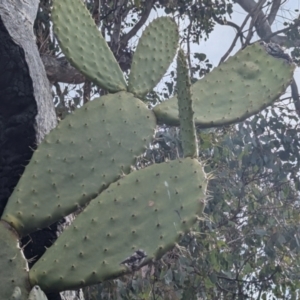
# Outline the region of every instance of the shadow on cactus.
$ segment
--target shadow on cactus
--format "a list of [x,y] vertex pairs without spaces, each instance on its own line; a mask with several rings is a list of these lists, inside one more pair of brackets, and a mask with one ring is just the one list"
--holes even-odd
[[[292,78],[293,66],[267,54],[261,45],[254,44],[241,51],[203,79],[190,87],[186,58],[181,50],[178,56],[178,96],[159,105],[151,112],[141,100],[159,82],[176,55],[178,44],[178,30],[174,21],[167,17],[158,18],[147,27],[139,41],[133,60],[128,85],[114,57],[84,6],[80,0],[54,0],[52,16],[55,33],[66,56],[72,64],[95,83],[112,93],[88,103],[60,123],[45,139],[35,152],[22,177],[10,198],[0,223],[2,267],[12,273],[0,283],[0,299],[7,299],[20,290],[20,297],[15,299],[27,299],[31,287],[38,285],[46,292],[61,291],[94,284],[130,272],[151,261],[158,259],[178,242],[183,234],[188,231],[201,215],[205,203],[207,181],[202,165],[197,161],[198,153],[194,119],[198,126],[207,127],[234,123],[249,117],[273,102],[284,92]],[[142,170],[130,172],[137,158],[152,140],[158,121],[169,125],[180,124],[184,154],[184,158],[150,166]],[[21,252],[17,245],[20,237],[51,224],[85,205],[88,205],[72,224],[34,266],[29,272]]]

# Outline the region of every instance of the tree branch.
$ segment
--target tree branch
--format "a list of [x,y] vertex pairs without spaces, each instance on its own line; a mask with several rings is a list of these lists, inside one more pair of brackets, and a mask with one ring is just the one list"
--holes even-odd
[[147,20],[150,14],[152,8],[156,0],[147,0],[146,3],[145,9],[140,19],[130,31],[122,37],[121,36],[120,47],[126,47],[126,46],[131,38],[137,34],[137,33],[145,23]]
[[120,47],[120,36],[122,20],[122,15],[121,11],[123,7],[125,0],[121,0],[114,12],[114,21],[113,32],[111,36],[111,40],[110,45],[113,52],[116,56],[118,54],[118,50]]
[[270,12],[267,18],[267,19],[269,23],[269,25],[272,25],[275,19],[281,4],[281,0],[273,0]]
[[244,47],[245,46],[247,46],[250,42],[253,36],[254,31],[253,29],[258,18],[258,16],[263,6],[266,1],[267,0],[260,0],[255,8],[255,9],[251,15],[251,22],[250,22],[248,34],[246,39]]
[[231,45],[228,50],[222,57],[219,63],[219,65],[223,62],[224,62],[227,57],[230,53],[234,47],[238,38],[240,35],[243,29],[247,23],[249,18],[252,16],[257,15],[258,10],[259,10],[265,1],[266,0],[262,0],[257,4],[256,4],[246,17],[239,29],[239,30],[236,35]]
[[[265,41],[266,37],[271,36],[270,42],[271,41],[279,45],[283,45],[289,48],[295,46],[296,47],[300,47],[300,39],[294,40],[292,46],[289,44],[291,43],[286,36],[273,35],[270,24],[267,17],[266,16],[262,10],[258,13],[257,20],[255,26],[257,33],[263,41],[264,39]],[[239,0],[235,1],[247,12],[251,12],[254,9],[257,4],[254,0]]]
[[236,29],[237,30],[237,34],[239,34],[242,45],[243,43],[243,34],[240,29],[240,27],[236,24],[230,21],[228,21],[224,22],[221,18],[218,18],[214,12],[212,12],[212,16],[215,22],[216,22],[221,25],[227,25],[232,27]]
[[84,82],[85,78],[77,69],[70,65],[70,64],[65,57],[57,58],[53,56],[47,55],[42,55],[41,58],[45,68],[46,72],[48,78],[51,83],[57,82],[61,82],[71,84],[79,84]]

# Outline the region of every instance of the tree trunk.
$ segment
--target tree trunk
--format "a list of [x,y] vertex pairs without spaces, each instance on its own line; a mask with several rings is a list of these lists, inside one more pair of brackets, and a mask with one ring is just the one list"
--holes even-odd
[[56,117],[49,84],[46,74],[35,43],[35,38],[33,32],[33,24],[36,14],[39,0],[32,1],[30,6],[19,0],[0,2],[0,24],[1,28],[0,57],[0,89],[1,93],[0,108],[0,126],[1,134],[0,138],[1,146],[1,171],[0,212],[2,213],[8,199],[13,189],[21,175],[32,154],[32,150],[40,143],[43,138],[50,130],[56,126]]

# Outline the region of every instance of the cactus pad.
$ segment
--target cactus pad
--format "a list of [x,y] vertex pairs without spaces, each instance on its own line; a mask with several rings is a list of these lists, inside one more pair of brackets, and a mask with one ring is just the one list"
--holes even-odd
[[146,94],[154,88],[164,75],[175,56],[178,45],[179,36],[178,32],[178,28],[175,22],[170,17],[162,17],[156,19],[151,23],[147,27],[139,41],[137,48],[134,54],[129,79],[128,90],[139,97],[143,98]]
[[[192,97],[195,114],[195,123],[202,128],[220,126],[241,121],[249,117],[270,105],[283,94],[293,78],[293,74],[294,66],[281,59],[276,58],[268,54],[260,44],[256,43],[240,51],[220,66],[216,68],[202,79],[191,86]],[[156,106],[153,111],[156,115],[159,122],[171,125],[178,125],[179,123],[177,99],[174,97]]]
[[184,155],[184,157],[198,158],[198,145],[197,141],[195,125],[194,120],[194,113],[192,105],[192,96],[190,90],[190,82],[187,65],[186,58],[183,50],[180,50],[178,54],[177,63],[177,82],[178,102],[180,125],[180,133]]
[[124,173],[129,173],[131,165],[135,163],[135,158],[142,153],[147,145],[151,140],[155,130],[156,122],[152,111],[148,110],[145,104],[131,94],[126,92],[104,96],[88,103],[71,115],[67,116],[45,139],[35,152],[21,179],[15,189],[4,211],[2,218],[13,226],[20,235],[25,235],[40,228],[46,227],[84,205],[97,195],[111,183],[115,181]]
[[145,262],[159,258],[167,251],[172,248],[182,235],[190,229],[202,212],[206,195],[206,179],[202,167],[197,160],[187,158],[180,161],[175,161],[154,165],[132,173],[112,184],[100,195],[91,201],[87,207],[77,218],[70,227],[66,229],[55,243],[33,267],[30,271],[30,280],[32,284],[38,284],[45,291],[60,291],[92,284],[119,276],[128,270],[120,263],[138,249],[143,249],[147,254]]
[[106,42],[97,28],[87,9],[81,0],[53,0],[52,18],[54,25],[54,31],[60,43],[61,48],[68,59],[72,64],[92,81],[99,86],[112,92],[116,92],[126,90],[126,83],[122,72]]
[[21,250],[19,247],[17,234],[14,231],[6,222],[0,221],[0,266],[1,270],[0,291],[0,299],[24,299],[22,298],[17,298],[23,295],[25,299],[28,294],[27,290],[29,289],[28,273],[28,269],[26,261],[22,254]]

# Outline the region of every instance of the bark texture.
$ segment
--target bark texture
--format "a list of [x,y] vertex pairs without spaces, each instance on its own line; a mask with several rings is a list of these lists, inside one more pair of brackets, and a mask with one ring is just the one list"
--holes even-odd
[[33,31],[33,23],[36,16],[39,0],[12,0],[10,1],[0,1],[0,15],[3,23],[11,38],[24,52],[26,62],[32,82],[33,92],[37,108],[37,112],[35,124],[36,130],[36,140],[37,144],[40,143],[43,138],[50,130],[56,126],[56,119],[55,112],[49,85],[43,64],[40,58],[38,50],[35,43],[35,37]]

